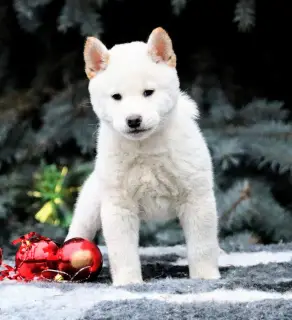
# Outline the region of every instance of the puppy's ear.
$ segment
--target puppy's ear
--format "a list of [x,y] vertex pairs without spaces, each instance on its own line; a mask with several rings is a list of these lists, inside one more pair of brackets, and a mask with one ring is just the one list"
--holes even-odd
[[84,50],[85,72],[88,78],[88,79],[92,79],[98,72],[105,70],[108,64],[109,60],[109,53],[107,49],[103,43],[101,41],[94,37],[87,37],[84,48]]
[[163,62],[170,66],[175,68],[176,66],[176,56],[174,52],[172,42],[169,36],[165,30],[163,28],[159,27],[159,28],[154,29],[150,35],[148,41],[148,52],[154,62],[159,63],[159,62]]

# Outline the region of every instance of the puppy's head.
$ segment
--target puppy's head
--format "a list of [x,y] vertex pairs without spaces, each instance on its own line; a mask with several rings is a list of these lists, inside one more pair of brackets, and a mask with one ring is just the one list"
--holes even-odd
[[147,42],[134,42],[116,45],[109,50],[101,41],[93,37],[88,37],[84,48],[85,71],[89,80],[89,91],[92,105],[100,121],[107,122],[115,130],[128,139],[137,140],[145,139],[162,126],[175,106],[179,93],[179,81],[176,70],[176,56],[173,50],[172,41],[166,32],[161,28],[157,28],[151,33]]

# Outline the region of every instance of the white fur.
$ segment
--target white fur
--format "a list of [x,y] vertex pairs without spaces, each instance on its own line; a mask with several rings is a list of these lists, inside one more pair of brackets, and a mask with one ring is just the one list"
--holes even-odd
[[[92,105],[100,121],[95,168],[85,183],[78,197],[72,222],[67,238],[78,237],[93,239],[97,231],[102,228],[108,251],[113,285],[123,285],[142,282],[142,278],[138,247],[139,223],[141,219],[170,219],[178,216],[185,234],[190,278],[216,279],[220,277],[218,266],[219,248],[217,234],[217,219],[216,206],[213,188],[213,174],[211,158],[205,141],[195,120],[198,116],[197,104],[179,90],[179,81],[175,67],[167,65],[165,61],[155,62],[148,52],[155,49],[155,33],[151,40],[151,49],[149,43],[135,42],[115,46],[107,52],[109,56],[109,62],[106,68],[97,71],[95,76],[90,80],[89,89]],[[134,113],[142,116],[142,127],[150,130],[136,135],[129,133],[125,118]],[[147,97],[143,96],[144,89],[155,89],[154,94]],[[122,100],[116,101],[110,96],[116,93],[122,94]],[[164,49],[169,51],[164,54],[173,54],[167,42]]]

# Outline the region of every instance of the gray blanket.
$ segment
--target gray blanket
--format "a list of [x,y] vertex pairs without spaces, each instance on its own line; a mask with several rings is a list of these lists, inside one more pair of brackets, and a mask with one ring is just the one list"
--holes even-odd
[[245,248],[228,247],[226,254],[222,253],[220,257],[220,267],[222,276],[220,280],[205,281],[201,280],[191,280],[187,278],[188,273],[185,246],[140,248],[145,284],[114,288],[110,283],[106,248],[101,247],[105,259],[103,270],[97,283],[34,283],[22,284],[10,281],[4,281],[0,283],[0,320],[32,320],[36,319],[53,320],[140,319],[207,319],[254,320],[267,319],[292,320],[292,244],[269,246],[252,246]]

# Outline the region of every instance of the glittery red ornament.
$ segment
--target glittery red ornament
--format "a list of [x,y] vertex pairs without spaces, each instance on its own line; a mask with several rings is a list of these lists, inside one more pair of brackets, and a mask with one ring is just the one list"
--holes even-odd
[[73,238],[66,241],[60,248],[57,255],[58,259],[58,268],[59,272],[54,279],[56,281],[68,280],[73,281],[90,281],[96,279],[100,272],[102,268],[103,263],[103,259],[102,254],[99,248],[92,242],[82,238]]
[[3,269],[1,270],[0,271],[0,281],[2,281],[6,279],[14,280],[18,280],[19,278],[18,273],[17,273],[15,268],[6,264],[3,263],[3,251],[0,247],[0,269]]
[[[12,242],[14,244],[21,243],[15,257],[15,268],[19,276],[26,280],[38,280],[42,278],[42,272],[48,269],[57,269],[56,253],[58,252],[58,247],[50,238],[44,237],[34,232],[31,232],[17,239]],[[46,272],[46,279],[52,278],[56,275],[53,273]]]

